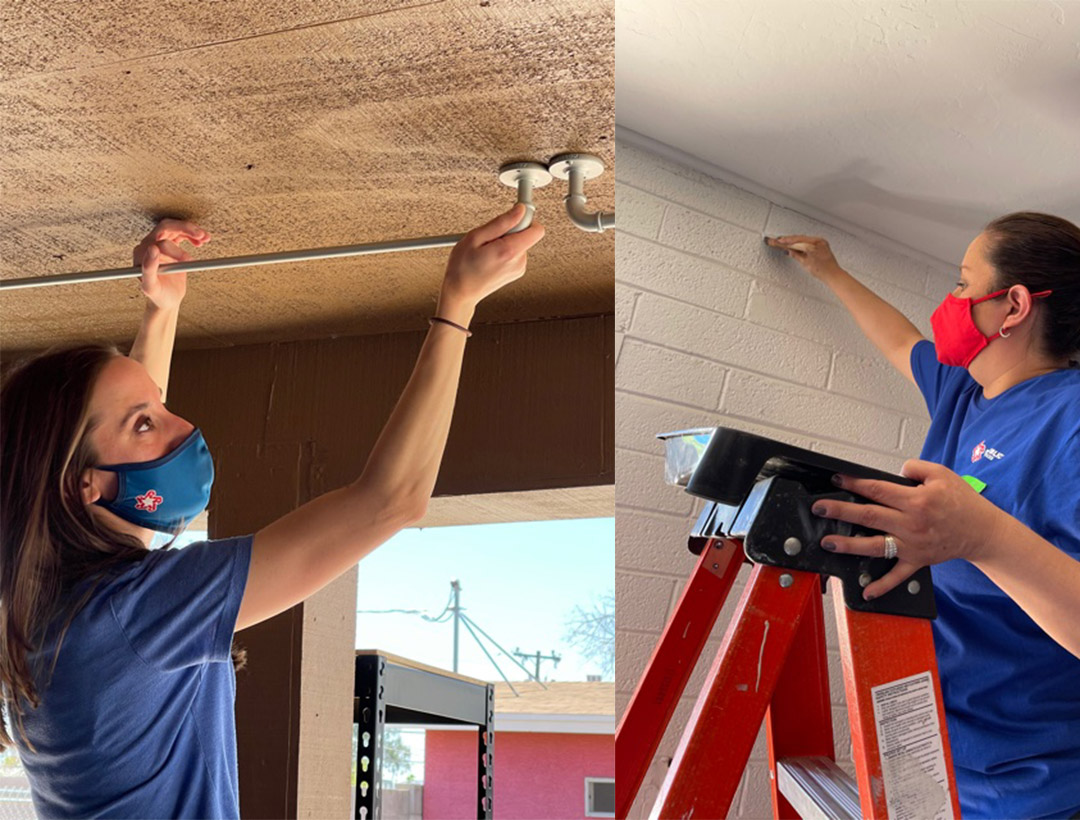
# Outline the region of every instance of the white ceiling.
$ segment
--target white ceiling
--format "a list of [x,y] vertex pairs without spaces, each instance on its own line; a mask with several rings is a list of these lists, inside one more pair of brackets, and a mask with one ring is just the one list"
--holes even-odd
[[973,235],[991,218],[1020,209],[1042,210],[1080,222],[1080,0],[878,0],[616,0],[616,124],[690,154],[833,217],[876,232],[950,264],[957,265]]

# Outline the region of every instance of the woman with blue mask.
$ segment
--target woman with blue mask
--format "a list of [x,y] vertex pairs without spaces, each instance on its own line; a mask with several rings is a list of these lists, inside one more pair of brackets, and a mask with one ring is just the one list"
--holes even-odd
[[838,475],[836,484],[871,500],[867,505],[822,500],[813,512],[885,532],[875,537],[827,537],[821,545],[836,552],[897,558],[894,568],[864,590],[870,599],[900,584],[919,567],[931,565],[938,611],[933,630],[959,798],[964,818],[1080,817],[1080,370],[1074,364],[1080,349],[1080,228],[1061,217],[1022,211],[995,219],[968,245],[958,283],[931,317],[935,342],[928,342],[908,319],[841,269],[824,238],[790,235],[766,241],[785,251],[836,294],[871,342],[923,393],[932,421],[920,458],[906,462],[902,473],[920,483],[914,488]]
[[332,582],[382,542],[423,516],[442,460],[473,311],[482,299],[525,274],[527,250],[544,236],[541,224],[508,234],[525,213],[520,205],[466,234],[450,253],[436,309],[411,376],[357,480],[309,502],[251,535],[192,544],[182,549],[149,549],[156,539],[177,534],[207,507],[215,475],[211,447],[192,423],[168,411],[165,402],[178,309],[186,290],[186,274],[158,275],[159,265],[191,258],[177,243],[206,244],[210,235],[191,223],[165,219],[134,251],[148,305],[136,341],[127,357],[108,344],[57,348],[18,364],[5,375],[0,392],[0,673],[7,726],[0,725],[0,748],[17,745],[40,817],[239,817],[234,704],[235,666],[243,663],[242,652],[232,649],[233,633],[282,613]]

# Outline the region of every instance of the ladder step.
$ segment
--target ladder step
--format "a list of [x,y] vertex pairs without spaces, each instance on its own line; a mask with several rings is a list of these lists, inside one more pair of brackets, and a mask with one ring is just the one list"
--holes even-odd
[[804,820],[861,820],[862,816],[857,787],[853,779],[832,760],[823,756],[786,758],[777,761],[778,789]]

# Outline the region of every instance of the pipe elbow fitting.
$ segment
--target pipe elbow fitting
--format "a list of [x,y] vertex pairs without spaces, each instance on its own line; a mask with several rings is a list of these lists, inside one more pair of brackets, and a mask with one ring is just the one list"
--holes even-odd
[[600,212],[590,213],[585,210],[586,198],[582,195],[573,196],[568,195],[565,199],[567,213],[572,223],[580,229],[589,232],[603,233],[604,228],[600,220]]
[[531,202],[525,202],[526,210],[522,219],[517,225],[506,232],[508,234],[520,232],[530,227],[533,221],[535,213],[535,205]]

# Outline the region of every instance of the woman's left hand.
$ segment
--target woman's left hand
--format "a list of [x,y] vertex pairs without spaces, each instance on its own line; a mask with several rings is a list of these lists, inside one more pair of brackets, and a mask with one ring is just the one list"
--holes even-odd
[[[920,483],[913,488],[882,480],[837,476],[833,480],[841,488],[865,497],[876,503],[864,504],[825,499],[815,502],[813,509],[815,514],[848,522],[893,535],[897,543],[897,562],[891,570],[865,588],[864,597],[868,599],[880,596],[902,582],[921,567],[957,558],[975,561],[996,546],[1007,514],[977,492],[955,472],[941,465],[921,460],[909,460],[903,466],[901,474]],[[850,536],[828,535],[822,539],[822,547],[838,553],[883,557],[885,536]]]
[[133,254],[133,265],[142,267],[141,288],[148,301],[160,309],[177,310],[186,292],[186,273],[160,274],[158,270],[160,264],[168,264],[192,259],[193,258],[176,243],[186,240],[198,248],[211,240],[210,234],[193,223],[174,219],[165,218],[135,247]]

